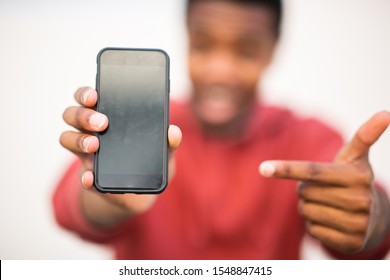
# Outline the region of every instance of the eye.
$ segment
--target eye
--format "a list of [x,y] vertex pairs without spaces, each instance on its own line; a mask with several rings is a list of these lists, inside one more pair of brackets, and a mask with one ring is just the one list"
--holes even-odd
[[244,58],[245,59],[253,59],[261,57],[263,55],[265,48],[264,42],[257,40],[243,40],[237,44],[235,48],[236,50],[236,54],[240,57]]
[[192,40],[191,41],[191,48],[196,51],[198,51],[205,52],[210,50],[212,46],[212,45],[209,40],[204,39],[200,38],[196,38]]
[[237,49],[237,51],[238,55],[243,58],[247,58],[249,59],[256,58],[259,54],[260,53],[259,49],[258,49],[251,47],[241,47]]
[[190,40],[190,46],[191,50],[199,52],[207,52],[211,50],[213,46],[213,41],[208,34],[202,31],[194,30],[190,32],[189,36]]

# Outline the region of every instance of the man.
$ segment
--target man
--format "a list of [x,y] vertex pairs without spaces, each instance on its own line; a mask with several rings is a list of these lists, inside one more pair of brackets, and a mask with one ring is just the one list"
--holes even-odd
[[[373,174],[368,159],[369,148],[379,138],[390,122],[390,113],[379,112],[360,128],[351,141],[344,146],[338,134],[318,121],[299,119],[287,110],[266,106],[257,100],[256,86],[270,62],[278,39],[281,16],[281,3],[275,0],[230,1],[226,0],[190,0],[188,4],[187,27],[189,38],[189,71],[193,86],[190,101],[182,104],[173,103],[171,107],[171,123],[168,133],[170,152],[170,184],[162,195],[102,194],[94,192],[91,156],[99,147],[98,139],[91,134],[106,129],[109,119],[92,109],[97,100],[97,92],[90,88],[81,88],[75,92],[75,99],[82,106],[66,108],[63,116],[66,123],[80,130],[79,132],[64,132],[60,139],[61,144],[81,158],[70,167],[57,188],[53,199],[56,216],[61,225],[92,241],[112,244],[117,258],[148,259],[299,259],[299,250],[305,231],[320,241],[328,251],[338,258],[384,258],[390,246],[390,206],[386,194],[373,184]],[[295,180],[299,181],[298,194]]]

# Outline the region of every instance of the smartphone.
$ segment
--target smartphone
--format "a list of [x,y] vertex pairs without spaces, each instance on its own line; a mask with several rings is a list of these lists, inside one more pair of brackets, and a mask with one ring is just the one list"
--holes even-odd
[[97,68],[96,87],[98,94],[96,110],[106,115],[109,121],[108,129],[96,135],[99,139],[99,148],[94,157],[94,183],[97,190],[104,193],[160,193],[166,188],[168,180],[168,140],[167,135],[169,120],[169,56],[163,50],[151,49],[105,48],[100,51],[97,57]]

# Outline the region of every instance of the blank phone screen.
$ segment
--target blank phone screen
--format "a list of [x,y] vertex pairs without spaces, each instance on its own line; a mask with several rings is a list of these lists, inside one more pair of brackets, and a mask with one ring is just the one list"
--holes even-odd
[[157,51],[123,50],[106,50],[101,54],[99,66],[99,92],[98,111],[106,115],[109,120],[109,126],[107,130],[99,135],[100,147],[97,155],[98,173],[98,182],[105,187],[134,188],[157,188],[161,186],[164,173],[166,127],[167,75],[167,58],[163,52]]

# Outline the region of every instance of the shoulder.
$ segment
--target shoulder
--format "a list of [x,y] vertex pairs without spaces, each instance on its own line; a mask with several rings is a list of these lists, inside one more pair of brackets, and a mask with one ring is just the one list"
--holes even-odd
[[299,132],[303,135],[310,137],[318,137],[319,134],[323,136],[327,135],[337,137],[341,136],[334,128],[323,120],[315,117],[308,117],[299,115],[291,110],[286,108],[276,106],[266,105],[259,109],[264,111],[262,119],[263,118],[266,124],[270,126],[278,127],[281,132],[286,131],[294,131]]
[[173,119],[177,119],[183,117],[183,115],[189,114],[189,105],[188,101],[184,101],[172,100],[171,98],[170,102],[169,107],[170,105],[170,118]]
[[[325,121],[318,118],[302,116],[288,109],[280,107],[267,105],[263,107],[264,113],[264,123],[268,130],[273,131],[275,137],[284,139],[284,141],[292,150],[295,149],[305,158],[306,153],[311,160],[323,160],[327,161],[332,160],[335,155],[342,145],[344,143],[340,133]],[[312,158],[313,154],[317,155],[316,158]]]

